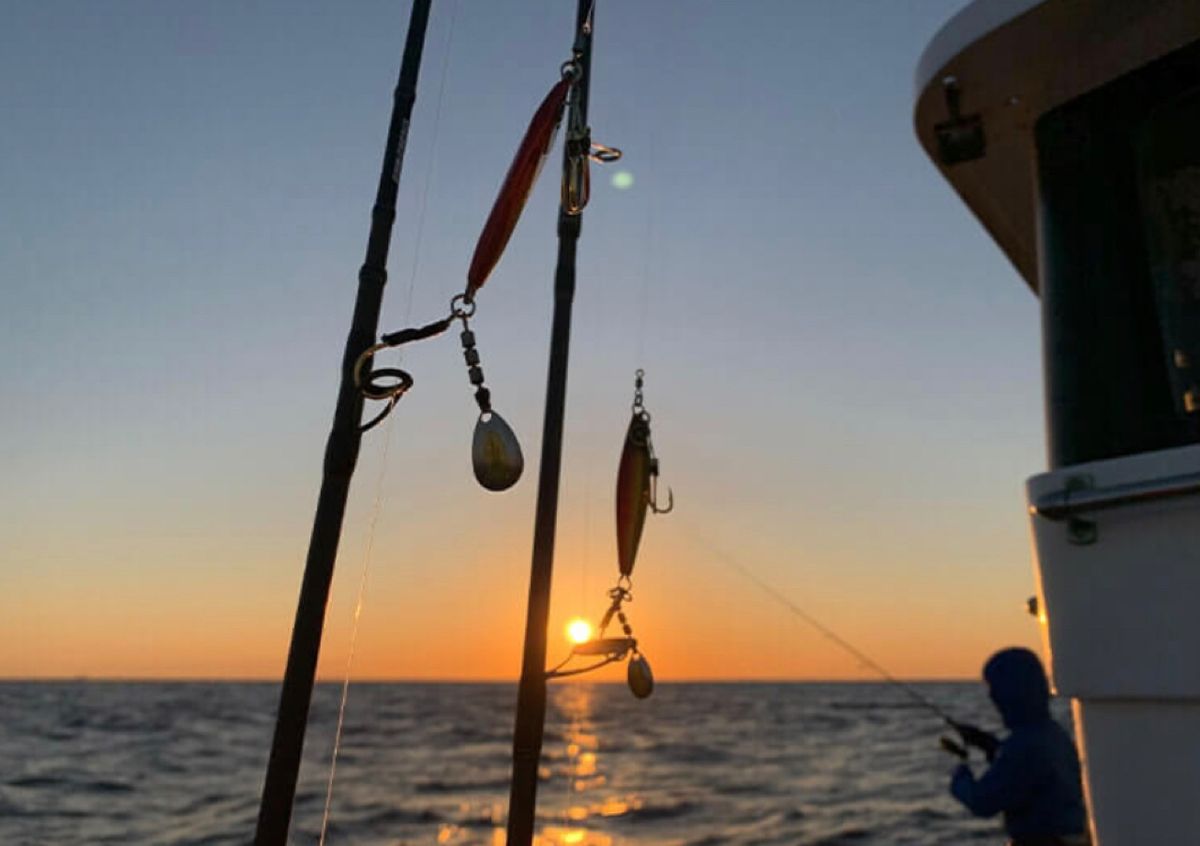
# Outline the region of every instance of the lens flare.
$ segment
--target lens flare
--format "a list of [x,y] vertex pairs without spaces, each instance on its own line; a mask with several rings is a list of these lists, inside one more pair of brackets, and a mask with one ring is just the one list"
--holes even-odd
[[586,642],[590,639],[592,632],[592,628],[589,622],[581,618],[574,618],[566,625],[566,633],[568,638],[572,643],[579,644]]
[[626,190],[634,186],[634,176],[628,171],[622,170],[615,172],[611,178],[611,183],[613,187],[619,190]]

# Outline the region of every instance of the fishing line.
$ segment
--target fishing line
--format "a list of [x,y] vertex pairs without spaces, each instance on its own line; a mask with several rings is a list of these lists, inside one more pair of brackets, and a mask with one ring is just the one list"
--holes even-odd
[[641,366],[645,353],[645,340],[650,298],[650,281],[656,234],[656,193],[653,187],[656,183],[655,160],[655,131],[652,124],[648,141],[647,162],[647,170],[650,175],[651,189],[648,196],[645,246],[643,260],[638,322],[635,351],[635,366]]
[[[387,471],[394,425],[394,416],[389,415],[384,435],[384,441],[375,488],[375,495],[366,538],[364,558],[353,615],[350,640],[331,754],[328,780],[318,844],[324,846],[330,821],[337,762],[340,750],[348,699],[351,671],[355,653],[377,526],[383,501],[383,489]],[[409,281],[404,307],[403,323],[407,323],[411,314],[427,212],[429,191],[437,155],[440,121],[451,50],[459,6],[456,0],[453,8],[443,53],[439,84],[433,120],[431,151],[426,167],[418,213]],[[402,361],[404,351],[398,348],[398,362]]]
[[[415,287],[419,266],[420,254],[432,175],[437,155],[441,115],[448,68],[448,61],[458,15],[459,6],[456,0],[453,7],[444,51],[432,128],[431,154],[425,175],[419,209],[408,288],[402,324],[407,325],[411,314]],[[403,354],[401,349],[400,353],[401,359]]]
[[[642,273],[637,331],[636,336],[634,367],[641,367],[645,353],[645,340],[650,298],[650,282],[653,259],[656,253],[657,193],[656,146],[657,121],[649,121],[649,131],[647,141],[647,172],[649,176],[649,185],[646,214],[645,245],[643,252]],[[656,74],[649,74],[645,78],[654,79]]]
[[724,564],[747,579],[762,591],[858,660],[862,665],[871,669],[889,683],[903,691],[910,697],[951,726],[957,723],[938,705],[904,682],[896,678],[882,666],[808,612],[803,609],[732,556],[710,543],[690,524],[685,523],[693,540]]
[[329,770],[329,774],[319,839],[319,846],[324,846],[330,817],[337,762],[339,754],[348,699],[351,669],[355,653],[361,615],[379,515],[381,510],[383,486],[394,425],[393,418],[389,418],[385,432],[384,444],[376,484],[375,498],[368,528],[363,564],[353,618],[351,635],[342,687]]
[[583,549],[581,557],[581,579],[579,603],[579,608],[583,608],[588,595],[587,588],[588,569],[590,562],[591,530],[591,510],[592,506],[591,489],[592,468],[590,460],[585,463],[584,484],[584,516]]

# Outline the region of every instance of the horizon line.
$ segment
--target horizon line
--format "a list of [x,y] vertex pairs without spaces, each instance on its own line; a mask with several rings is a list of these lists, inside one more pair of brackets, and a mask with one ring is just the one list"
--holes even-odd
[[[13,676],[0,675],[0,684],[13,683],[66,683],[77,682],[100,683],[145,683],[282,684],[282,679],[275,677],[249,676],[103,676],[77,675]],[[657,679],[655,684],[847,684],[946,683],[977,682],[978,678],[961,676],[899,677],[893,680],[871,678],[771,677],[726,678],[692,677]],[[371,677],[348,680],[353,684],[420,684],[461,685],[472,684],[517,685],[519,680],[515,678],[480,677],[476,678]],[[624,685],[625,681],[616,679],[577,680],[586,684]],[[343,678],[317,678],[316,685],[341,684],[347,681]]]

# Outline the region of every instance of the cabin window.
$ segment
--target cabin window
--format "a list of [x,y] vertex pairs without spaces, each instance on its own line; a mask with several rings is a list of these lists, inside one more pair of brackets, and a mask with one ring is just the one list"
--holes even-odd
[[1200,420],[1200,90],[1195,90],[1151,112],[1137,135],[1138,185],[1151,275],[1162,335],[1166,365],[1176,409],[1183,416]]

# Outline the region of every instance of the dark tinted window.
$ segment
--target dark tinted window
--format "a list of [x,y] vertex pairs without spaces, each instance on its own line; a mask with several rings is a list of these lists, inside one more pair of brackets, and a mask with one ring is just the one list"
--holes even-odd
[[1138,134],[1139,192],[1146,232],[1147,248],[1162,334],[1167,369],[1177,410],[1184,415],[1200,415],[1200,92],[1194,92],[1158,109],[1148,118]]

